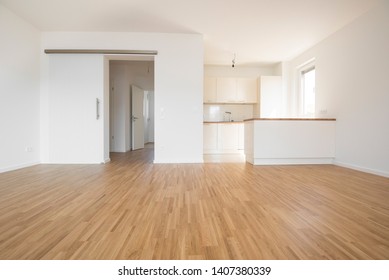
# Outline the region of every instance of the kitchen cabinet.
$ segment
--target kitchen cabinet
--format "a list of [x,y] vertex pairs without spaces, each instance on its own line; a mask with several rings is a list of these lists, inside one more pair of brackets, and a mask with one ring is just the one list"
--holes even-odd
[[212,153],[217,151],[218,147],[218,124],[204,124],[203,127],[203,136],[204,140],[203,141],[203,145],[204,153]]
[[253,111],[255,117],[268,118],[276,118],[281,116],[282,112],[282,81],[281,76],[262,76],[258,78],[259,98],[259,102],[256,104],[254,104]]
[[205,123],[203,127],[203,136],[204,140],[203,147],[204,154],[239,154],[244,152],[244,123]]
[[240,123],[239,125],[238,123],[238,150],[239,150],[243,151],[244,149],[244,138],[245,134],[244,133],[244,123]]
[[236,102],[236,96],[237,86],[236,79],[232,78],[226,78],[222,77],[224,78],[217,78],[217,102],[220,103],[232,103]]
[[233,104],[246,103],[256,103],[258,99],[258,93],[257,78],[244,78],[222,77],[204,77],[204,103],[229,103]]
[[229,124],[219,124],[218,127],[218,133],[219,137],[218,146],[219,150],[225,153],[231,152],[232,153],[237,151],[238,149],[238,138],[239,140],[238,131],[238,124],[233,124],[227,123]]
[[258,93],[257,79],[249,78],[237,78],[236,81],[237,85],[236,90],[237,88],[236,94],[236,98],[237,102],[242,103],[257,103],[258,97],[257,99]]
[[217,101],[217,81],[216,77],[204,77],[204,103],[216,103]]

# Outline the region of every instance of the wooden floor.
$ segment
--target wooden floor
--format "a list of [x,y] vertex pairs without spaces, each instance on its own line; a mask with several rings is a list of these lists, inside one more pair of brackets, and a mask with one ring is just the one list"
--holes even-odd
[[123,154],[113,154],[111,163],[104,165],[40,165],[16,171],[0,174],[0,259],[389,259],[389,179],[329,165],[313,166],[254,166],[242,163],[174,164],[152,164],[152,148]]

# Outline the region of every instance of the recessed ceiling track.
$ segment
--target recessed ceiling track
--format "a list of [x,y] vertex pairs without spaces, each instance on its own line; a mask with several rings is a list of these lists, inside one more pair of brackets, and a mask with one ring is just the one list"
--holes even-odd
[[133,50],[111,50],[91,49],[46,49],[43,51],[47,54],[105,54],[116,55],[114,54],[123,55],[157,55],[158,53],[157,51]]

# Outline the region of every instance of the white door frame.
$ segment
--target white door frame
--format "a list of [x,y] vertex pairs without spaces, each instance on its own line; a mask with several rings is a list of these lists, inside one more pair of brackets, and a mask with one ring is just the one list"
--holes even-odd
[[[109,68],[109,64],[111,60],[117,60],[140,61],[150,61],[154,62],[154,82],[155,80],[155,71],[156,67],[155,66],[156,62],[155,55],[146,55],[148,56],[142,55],[105,55],[104,58],[105,62],[104,77],[104,104],[103,116],[105,120],[104,123],[104,127],[103,138],[105,143],[103,152],[106,158],[105,162],[109,161],[110,145],[110,113],[110,90],[109,81],[110,77]],[[154,87],[154,93],[157,91]],[[154,117],[155,115],[155,106],[154,108]],[[155,132],[155,126],[154,129]],[[155,86],[155,81],[154,84]],[[131,141],[131,136],[130,139]]]

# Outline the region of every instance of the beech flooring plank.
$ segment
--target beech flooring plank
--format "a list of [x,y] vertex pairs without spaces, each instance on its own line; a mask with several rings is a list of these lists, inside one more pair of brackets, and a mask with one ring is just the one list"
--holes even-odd
[[153,148],[125,153],[112,153],[111,162],[104,165],[40,165],[0,174],[0,259],[385,259],[389,259],[389,179],[332,165],[271,166],[254,166],[244,163],[152,164]]

